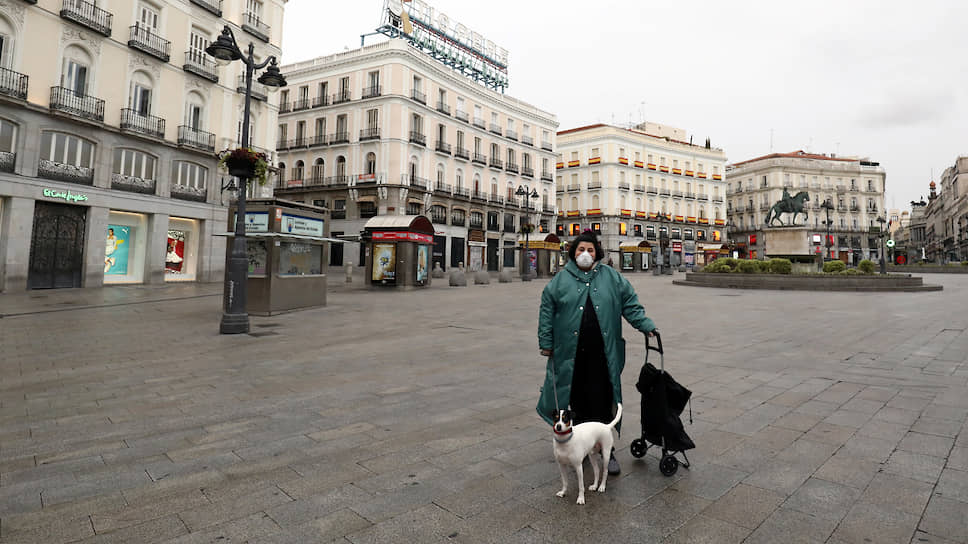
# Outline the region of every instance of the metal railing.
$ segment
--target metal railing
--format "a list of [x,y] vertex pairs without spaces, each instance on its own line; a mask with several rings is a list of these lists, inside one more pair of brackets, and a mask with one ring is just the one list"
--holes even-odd
[[365,99],[370,98],[377,97],[381,96],[382,92],[382,87],[378,85],[374,86],[371,86],[363,89],[361,98]]
[[121,115],[120,129],[127,130],[163,139],[165,134],[165,120],[161,118],[144,114],[129,108],[122,108]]
[[645,187],[641,185],[636,185],[633,187],[633,191],[636,192],[643,192],[645,191]]
[[309,144],[312,148],[312,146],[319,146],[327,144],[327,139],[326,134],[316,134],[312,139]]
[[328,139],[330,144],[338,144],[349,143],[349,132],[335,132],[337,133],[330,134]]
[[469,160],[469,150],[459,147],[454,150],[454,157],[461,158],[465,160]]
[[589,189],[593,189],[600,188],[602,187],[602,183],[599,179],[599,181],[589,181],[587,185]]
[[[267,91],[264,85],[258,82],[253,78],[251,89],[251,95],[253,99],[264,101],[267,101]],[[245,76],[243,75],[238,76],[237,92],[244,95],[246,89]]]
[[517,133],[513,130],[508,128],[505,132],[505,137],[517,141],[518,137],[517,138]]
[[491,157],[489,162],[489,166],[493,168],[502,169],[503,167],[503,161],[500,159],[493,157]]
[[486,127],[485,121],[481,118],[475,117],[473,120],[473,125],[484,130]]
[[111,179],[111,189],[143,194],[155,194],[156,182],[154,179],[146,179],[114,173]]
[[618,185],[619,189],[623,189],[627,190],[630,188],[630,184],[627,182],[619,182]]
[[468,112],[458,110],[455,115],[455,117],[459,120],[464,122],[468,122],[469,116]]
[[329,105],[329,95],[321,95],[323,96],[318,96],[313,99],[312,107],[314,108],[321,107]]
[[526,145],[531,146],[533,146],[533,138],[530,136],[526,134],[522,134],[521,137],[521,142]]
[[292,102],[292,111],[298,111],[302,110],[309,109],[311,103],[309,98],[302,99],[296,100]]
[[222,15],[222,0],[189,0],[193,3],[205,9],[219,17],[223,16]]
[[523,176],[530,177],[534,178],[534,169],[530,167],[523,166],[521,169],[521,175]]
[[285,139],[281,139],[283,140],[278,140],[276,146],[277,151],[288,150],[289,148],[289,140]]
[[662,196],[669,196],[671,195],[671,191],[669,189],[663,188],[661,189],[659,189],[659,195]]
[[242,28],[246,31],[261,39],[266,42],[268,42],[270,37],[270,27],[262,21],[258,15],[247,10],[244,14]]
[[292,103],[287,101],[285,102],[280,102],[279,107],[279,113],[282,114],[284,113],[288,113],[292,111]]
[[361,129],[359,139],[361,141],[373,139],[381,139],[381,129],[378,127],[371,127],[369,128]]
[[423,133],[416,131],[410,131],[409,141],[422,146],[426,146],[426,137]]
[[189,126],[182,125],[178,127],[178,144],[209,152],[214,151],[215,143],[215,134],[195,129]]
[[552,145],[551,143],[546,141],[542,141],[541,146],[542,150],[552,151]]
[[472,162],[481,164],[483,165],[487,163],[487,159],[486,155],[474,152],[472,158]]
[[505,170],[509,172],[517,173],[519,172],[519,168],[518,164],[509,162],[505,165]]
[[502,129],[499,124],[491,123],[489,129],[490,132],[498,135],[502,135]]
[[84,185],[93,185],[94,174],[94,170],[91,168],[72,165],[56,162],[45,159],[40,159],[38,163],[38,171],[37,176],[42,178]]
[[426,104],[426,95],[422,92],[416,89],[412,89],[411,94],[412,99],[423,104]]
[[2,94],[25,100],[27,96],[28,84],[28,76],[11,70],[0,68],[0,94]]
[[656,189],[656,188],[651,186],[646,188],[646,193],[649,194],[658,194],[658,189]]
[[128,46],[142,51],[158,58],[166,62],[170,59],[170,50],[171,42],[155,33],[148,27],[137,24],[130,27]]
[[51,88],[50,105],[51,110],[63,112],[75,116],[99,122],[103,122],[104,118],[104,109],[105,101],[95,97],[84,95],[79,95],[72,90],[64,87],[55,86]]
[[553,180],[553,176],[552,172],[545,170],[544,169],[541,173],[541,179],[544,180],[549,181]]
[[207,188],[203,187],[194,187],[173,183],[170,187],[170,194],[171,198],[182,200],[200,202],[206,202],[208,193]]
[[70,20],[93,30],[106,36],[110,36],[112,32],[112,27],[113,15],[109,12],[97,7],[95,4],[81,0],[63,0],[62,7],[60,14],[62,18]]
[[351,101],[351,93],[350,89],[344,89],[332,95],[331,103],[335,105]]
[[185,62],[183,65],[183,70],[197,75],[213,82],[218,82],[217,67],[216,62],[203,51],[193,49],[185,52]]
[[435,151],[447,154],[449,155],[451,152],[451,145],[445,142],[438,140],[435,146]]
[[451,109],[449,105],[443,102],[439,101],[438,102],[436,108],[438,112],[445,113],[443,114],[450,115],[451,113]]

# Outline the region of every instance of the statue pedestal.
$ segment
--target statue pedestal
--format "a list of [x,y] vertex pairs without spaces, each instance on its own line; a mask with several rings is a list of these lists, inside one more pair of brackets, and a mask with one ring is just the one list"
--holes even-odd
[[762,236],[765,243],[764,252],[767,258],[797,256],[810,257],[814,255],[811,237],[815,232],[814,227],[802,226],[793,226],[789,227],[776,227],[764,229]]

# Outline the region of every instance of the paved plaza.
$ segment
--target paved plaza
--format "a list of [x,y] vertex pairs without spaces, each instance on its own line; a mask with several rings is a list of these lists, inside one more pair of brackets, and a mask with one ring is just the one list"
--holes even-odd
[[669,276],[634,275],[630,279],[664,336],[667,370],[693,390],[692,468],[664,478],[652,451],[642,460],[632,459],[628,448],[639,427],[639,398],[634,386],[643,357],[643,337],[626,325],[625,422],[618,444],[622,473],[609,479],[606,494],[588,493],[584,507],[554,495],[560,486],[550,430],[533,411],[545,368],[535,340],[539,293],[547,280],[451,288],[442,281],[425,291],[377,292],[334,286],[327,307],[254,320],[251,336],[219,336],[220,285],[0,294],[0,538],[0,543],[226,543],[543,542],[968,543],[968,277],[936,275],[926,279],[944,286],[944,292],[888,294],[719,290],[673,286]]

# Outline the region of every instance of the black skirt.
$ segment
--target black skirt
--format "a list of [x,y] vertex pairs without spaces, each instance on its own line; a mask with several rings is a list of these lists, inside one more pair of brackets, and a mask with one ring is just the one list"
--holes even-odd
[[571,408],[575,413],[575,424],[590,421],[610,423],[613,418],[613,390],[609,375],[608,366],[603,338],[593,304],[589,296],[585,302],[575,359],[570,400]]

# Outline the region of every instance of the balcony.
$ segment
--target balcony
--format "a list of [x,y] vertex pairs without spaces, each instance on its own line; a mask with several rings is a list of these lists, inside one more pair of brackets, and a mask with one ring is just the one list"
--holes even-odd
[[425,190],[429,190],[430,184],[430,180],[422,177],[414,176],[412,177],[406,174],[401,174],[401,185],[408,185],[419,188]]
[[459,147],[454,150],[454,156],[461,159],[465,160],[469,160],[469,150]]
[[207,189],[203,187],[199,188],[184,185],[172,184],[170,187],[170,196],[175,199],[198,202],[207,202]]
[[26,101],[28,85],[28,76],[5,68],[0,68],[0,94],[1,94]]
[[345,144],[349,143],[349,133],[345,131],[335,132],[337,133],[330,134],[328,140],[330,145],[341,144]]
[[858,212],[860,211],[860,207],[858,205],[854,204],[850,206],[850,211],[853,212]]
[[502,135],[502,128],[498,125],[494,123],[491,123],[489,129],[490,132],[498,135]]
[[350,89],[342,89],[337,93],[332,95],[331,103],[334,105],[343,103],[351,101],[351,93]]
[[695,200],[696,198],[696,194],[691,192],[686,192],[684,195],[686,199],[690,199]]
[[719,196],[714,196],[712,199],[713,202],[717,203],[721,203],[724,201],[723,197]]
[[499,170],[503,169],[503,161],[500,159],[493,157],[492,156],[489,162],[489,166],[492,168],[499,169]]
[[846,212],[847,210],[847,206],[841,204],[837,206],[837,211],[842,212]]
[[589,181],[587,185],[588,189],[597,189],[602,187],[602,183],[599,179],[598,181]]
[[372,140],[381,138],[381,129],[378,127],[370,127],[372,128],[361,129],[360,132],[359,141]]
[[458,110],[455,115],[457,119],[466,123],[468,122],[469,116],[467,112]]
[[542,141],[541,145],[541,149],[548,151],[552,151],[553,150],[552,145],[551,143],[546,141]]
[[92,168],[77,166],[41,159],[38,164],[38,171],[37,176],[46,179],[89,186],[93,186],[94,172]]
[[[254,100],[267,101],[267,92],[264,85],[254,80],[253,79],[251,87],[251,95]],[[237,92],[244,95],[246,90],[245,76],[243,75],[238,76]]]
[[472,161],[473,163],[477,163],[483,165],[487,163],[487,156],[476,152],[473,154]]
[[444,114],[449,116],[451,113],[451,109],[449,105],[443,102],[438,101],[436,108],[437,111]]
[[544,170],[543,170],[540,175],[541,180],[547,181],[551,181],[553,180],[553,176],[552,172]]
[[263,41],[268,43],[270,40],[270,27],[262,21],[258,15],[247,10],[244,14],[243,19],[242,29]]
[[192,3],[197,5],[210,12],[218,17],[222,17],[222,0],[190,0]]
[[16,161],[16,153],[8,152],[0,152],[0,172],[14,173]]
[[534,176],[534,169],[530,167],[524,166],[521,169],[521,175],[527,177],[533,178]]
[[438,140],[435,146],[435,151],[443,154],[450,155],[451,153],[451,145],[445,142]]
[[543,204],[542,207],[543,212],[548,213],[554,213],[555,210],[553,205],[547,204]]
[[145,179],[119,174],[112,174],[111,185],[111,189],[142,194],[155,194],[156,180]]
[[[487,193],[478,190],[474,190],[471,195],[471,199],[482,201],[487,201]],[[472,220],[471,225],[473,228],[477,223],[477,228],[480,228],[482,225],[482,221],[478,221],[476,222]]]
[[185,51],[185,62],[183,65],[183,70],[213,82],[217,83],[219,79],[217,72],[217,64],[207,54],[202,51],[196,50]]
[[280,102],[279,107],[279,113],[281,114],[288,113],[292,111],[292,102]]
[[345,209],[341,209],[339,210],[332,210],[331,213],[331,219],[335,219],[333,220],[339,219],[341,220],[346,219],[346,211]]
[[618,184],[618,188],[621,189],[627,190],[630,188],[630,184],[627,182],[619,182]]
[[440,191],[449,193],[452,192],[452,187],[450,184],[446,184],[441,181],[436,181],[434,188],[436,191]]
[[767,202],[762,202],[759,206],[759,210],[762,211],[767,211],[771,208],[771,204]]
[[481,118],[475,117],[473,120],[473,125],[484,130],[486,127],[485,121]]
[[707,201],[709,200],[709,195],[704,193],[698,193],[697,192],[696,197],[698,200]]
[[300,136],[288,142],[290,149],[306,148],[309,144],[309,138],[304,136]]
[[327,143],[327,138],[325,134],[316,134],[312,139],[309,144],[310,147],[326,145]]
[[505,137],[509,138],[509,139],[517,141],[518,139],[517,133],[513,130],[508,128],[505,132]]
[[662,196],[669,196],[671,195],[671,191],[669,189],[663,188],[661,189],[659,189],[659,195]]
[[103,122],[104,118],[104,100],[89,96],[79,95],[70,89],[62,87],[51,87],[50,108],[53,111],[59,111],[77,117],[99,122]]
[[139,25],[134,25],[130,27],[128,46],[146,53],[166,62],[170,61],[170,48],[171,42],[152,32],[150,28]]
[[81,0],[63,0],[60,16],[65,19],[69,20],[93,30],[105,36],[110,37],[112,32],[112,25],[113,15],[109,12],[99,8],[92,3]]
[[519,171],[519,166],[515,163],[508,162],[505,167],[506,172],[518,173]]
[[646,193],[655,195],[658,194],[658,190],[654,187],[650,187],[652,186],[646,188]]
[[215,142],[215,135],[211,133],[195,129],[189,126],[178,126],[178,145],[208,152],[214,152]]
[[361,98],[364,99],[372,98],[381,96],[382,92],[382,87],[378,85],[376,86],[371,86],[363,89]]
[[282,139],[277,141],[276,148],[277,151],[281,151],[288,150],[290,147],[290,141],[286,139]]
[[423,133],[416,131],[410,131],[409,141],[412,143],[423,146],[426,146],[426,137]]
[[164,139],[165,133],[165,120],[161,118],[149,115],[142,114],[136,110],[125,108],[121,110],[121,116],[120,129],[129,131],[161,139]]
[[638,192],[641,193],[645,191],[645,187],[641,185],[635,185],[633,189],[634,192]]
[[521,137],[521,143],[525,145],[529,145],[534,148],[534,139],[529,136],[526,134],[522,134]]
[[303,98],[292,102],[292,112],[298,111],[305,110],[310,108],[311,102],[309,98]]
[[422,92],[416,89],[412,89],[411,93],[411,97],[413,100],[425,105],[426,103],[426,95]]
[[580,184],[576,183],[569,183],[567,186],[567,191],[572,192],[579,191],[582,189],[581,188]]
[[506,233],[512,233],[516,232],[514,225],[505,223],[503,230]]
[[318,96],[313,99],[312,107],[315,108],[321,107],[329,105],[329,95],[321,95],[323,96]]
[[671,195],[672,197],[681,198],[683,197],[683,192],[679,190],[674,190]]

